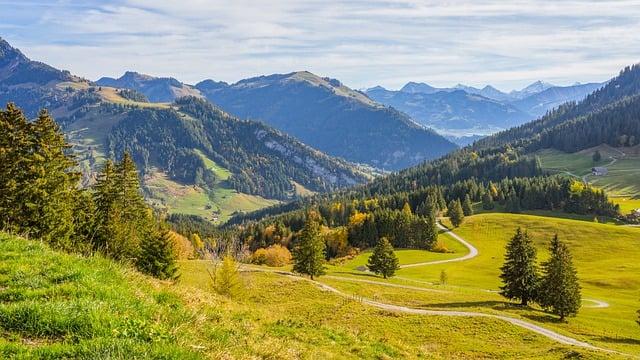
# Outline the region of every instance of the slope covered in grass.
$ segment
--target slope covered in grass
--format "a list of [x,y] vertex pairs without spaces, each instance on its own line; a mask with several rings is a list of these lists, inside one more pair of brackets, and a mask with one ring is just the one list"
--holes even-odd
[[238,299],[226,299],[211,293],[207,269],[211,264],[200,260],[181,263],[182,278],[178,284],[162,283],[135,273],[127,267],[99,257],[84,258],[52,251],[40,243],[0,234],[0,358],[67,359],[223,359],[246,358],[295,359],[422,358],[512,358],[555,359],[567,356],[593,356],[600,359],[600,354],[570,348],[497,320],[488,319],[409,315],[371,308],[353,299],[326,292],[309,282],[274,274],[242,273],[245,290]]

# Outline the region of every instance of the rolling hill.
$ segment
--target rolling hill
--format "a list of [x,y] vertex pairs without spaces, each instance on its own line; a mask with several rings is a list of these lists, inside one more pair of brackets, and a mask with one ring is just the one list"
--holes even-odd
[[330,155],[341,157],[349,161],[367,164],[381,169],[396,170],[411,166],[423,161],[436,158],[456,148],[454,144],[434,132],[419,125],[402,113],[378,104],[362,93],[352,90],[335,79],[323,78],[307,72],[294,72],[246,79],[230,85],[218,82],[204,81],[196,85],[197,89],[215,104],[235,116],[262,121]]

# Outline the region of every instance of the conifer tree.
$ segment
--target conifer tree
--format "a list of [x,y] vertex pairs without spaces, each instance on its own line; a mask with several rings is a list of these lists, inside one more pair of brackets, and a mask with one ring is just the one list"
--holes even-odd
[[371,272],[382,275],[385,279],[394,275],[396,270],[399,268],[399,261],[392,246],[386,237],[382,237],[374,249],[372,255],[369,257],[367,266]]
[[462,204],[462,208],[464,216],[469,216],[473,215],[474,212],[473,211],[472,203],[470,199],[469,194],[465,194],[465,196],[464,200]]
[[174,280],[178,278],[178,269],[176,263],[177,257],[175,253],[175,237],[170,231],[166,230],[157,231],[142,242],[140,253],[135,266],[142,272],[163,280]]
[[40,238],[59,248],[71,250],[72,246],[71,238],[74,232],[73,207],[79,176],[71,170],[77,164],[67,152],[69,146],[58,126],[46,111],[42,111],[34,122],[29,123],[20,109],[10,103],[5,111],[0,111],[0,185],[0,227],[17,232]]
[[413,215],[411,208],[408,202],[405,202],[403,206],[402,212],[406,215],[409,216]]
[[602,157],[600,152],[598,151],[600,150],[596,150],[593,155],[592,158],[593,162],[596,163],[601,161]]
[[552,240],[549,249],[551,255],[550,259],[542,264],[543,274],[541,281],[539,304],[544,308],[550,309],[553,313],[559,316],[561,321],[566,317],[576,315],[581,305],[581,293],[576,270],[572,261],[572,257],[568,248],[558,237],[557,233]]
[[325,274],[324,262],[325,264],[325,243],[321,235],[321,229],[318,214],[312,211],[307,214],[307,218],[297,243],[294,248],[293,255],[294,266],[292,271],[302,274],[308,275],[312,278]]
[[453,226],[457,227],[463,223],[464,219],[464,213],[459,199],[455,199],[457,200],[453,200],[449,203],[448,210],[448,215]]
[[74,223],[73,219],[74,211],[73,207],[80,175],[70,170],[77,164],[67,151],[70,147],[56,122],[43,110],[31,125],[34,144],[31,165],[39,176],[32,179],[35,189],[30,198],[29,206],[32,210],[34,235],[58,247],[73,251],[70,239],[74,231]]
[[527,233],[518,228],[515,235],[511,239],[506,247],[505,261],[501,269],[501,273],[500,278],[504,284],[501,288],[501,295],[509,299],[514,299],[521,300],[521,304],[525,306],[532,300],[536,299],[538,287],[538,276],[536,262],[536,250],[532,242]]
[[483,196],[482,199],[482,206],[484,210],[492,210],[494,207],[494,201],[492,196],[488,190]]

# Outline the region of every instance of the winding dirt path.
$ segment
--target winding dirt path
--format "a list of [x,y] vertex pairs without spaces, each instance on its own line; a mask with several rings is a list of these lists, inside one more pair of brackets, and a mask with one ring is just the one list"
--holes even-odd
[[461,257],[450,259],[440,260],[425,262],[402,265],[401,264],[400,268],[408,268],[429,265],[434,265],[438,264],[456,262],[468,260],[478,256],[479,252],[475,247],[461,237],[454,233],[450,230],[439,223],[437,223],[438,228],[445,231],[443,232],[464,245],[469,251],[467,254]]
[[[290,272],[278,270],[272,270],[254,267],[245,269],[249,271],[270,272],[289,277],[298,280],[307,281],[312,283],[325,291],[360,302],[360,303],[384,310],[403,313],[420,315],[435,316],[472,317],[477,317],[497,319],[525,329],[546,337],[552,340],[566,345],[579,347],[592,350],[633,357],[632,355],[627,354],[609,349],[598,347],[583,341],[560,334],[554,331],[540,326],[524,320],[512,317],[478,312],[437,310],[426,310],[385,303],[358,296],[347,294],[329,285],[304,277],[302,277]],[[342,280],[345,278],[337,277],[330,277]],[[370,282],[365,280],[359,280],[363,282]],[[398,285],[400,288],[405,286]]]

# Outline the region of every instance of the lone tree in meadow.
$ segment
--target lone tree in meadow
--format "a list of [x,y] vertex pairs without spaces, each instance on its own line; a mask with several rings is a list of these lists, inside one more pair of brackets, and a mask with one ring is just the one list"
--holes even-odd
[[374,249],[372,255],[369,257],[367,266],[369,270],[386,278],[394,276],[396,270],[399,269],[399,261],[392,246],[386,237],[382,237]]
[[448,210],[448,215],[453,226],[457,227],[462,224],[462,223],[464,219],[464,212],[462,208],[462,206],[459,199],[455,199],[457,200],[453,200],[449,203]]
[[552,239],[549,249],[551,255],[550,259],[542,264],[543,274],[540,285],[539,303],[543,308],[550,309],[552,313],[559,315],[562,322],[568,316],[572,316],[576,315],[581,305],[581,290],[578,280],[577,273],[572,261],[572,257],[566,244],[559,240],[557,234]]
[[299,240],[294,248],[293,255],[294,266],[292,271],[302,274],[309,275],[312,280],[317,276],[325,274],[324,268],[325,258],[325,243],[321,235],[321,230],[318,213],[313,212],[309,212],[303,229],[302,229]]
[[507,245],[504,264],[501,268],[501,273],[500,277],[504,284],[501,288],[500,294],[506,298],[520,300],[522,305],[526,306],[532,300],[536,299],[538,287],[538,278],[536,262],[536,250],[530,238],[527,233],[518,228],[515,235],[511,239]]
[[602,158],[601,154],[598,149],[593,154],[592,159],[594,163],[600,162]]
[[462,203],[462,208],[464,216],[470,216],[474,213],[471,200],[468,194],[466,194],[463,202]]

